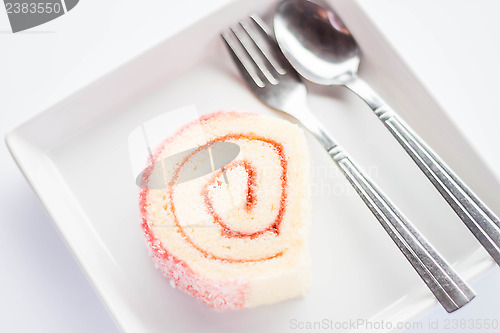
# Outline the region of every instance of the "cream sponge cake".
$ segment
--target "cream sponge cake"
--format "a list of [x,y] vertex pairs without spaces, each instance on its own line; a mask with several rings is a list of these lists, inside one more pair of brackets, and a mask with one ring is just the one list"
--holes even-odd
[[[248,308],[277,302],[304,294],[307,290],[310,282],[308,241],[310,225],[310,185],[309,154],[303,130],[296,125],[284,120],[250,113],[230,112],[217,112],[206,115],[182,127],[172,136],[167,138],[153,150],[150,164],[143,174],[140,198],[141,225],[155,265],[173,286],[186,292],[212,307],[220,310]],[[165,188],[148,188],[151,176],[161,165],[160,161],[181,151],[213,144],[219,142],[230,142],[238,145],[239,151],[236,157],[221,168],[200,177],[183,182],[175,182],[194,154],[189,154],[169,170],[161,170],[165,180]],[[197,135],[201,127],[203,136]]]

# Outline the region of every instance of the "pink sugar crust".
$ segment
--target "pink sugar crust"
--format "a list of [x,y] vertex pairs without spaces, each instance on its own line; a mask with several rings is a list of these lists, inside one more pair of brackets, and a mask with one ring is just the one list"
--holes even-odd
[[247,116],[256,114],[231,111],[220,111],[204,115],[180,128],[176,133],[162,142],[155,150],[147,168],[143,174],[142,184],[140,194],[140,212],[142,221],[141,224],[148,246],[151,252],[151,256],[156,266],[164,276],[170,279],[176,287],[192,295],[213,308],[221,310],[232,309],[240,309],[245,307],[249,286],[247,282],[241,281],[218,281],[201,276],[192,270],[186,262],[174,256],[165,249],[161,242],[155,235],[148,222],[147,205],[147,196],[149,192],[146,185],[148,181],[154,165],[160,154],[168,143],[173,141],[176,137],[189,128],[199,123],[221,116]]

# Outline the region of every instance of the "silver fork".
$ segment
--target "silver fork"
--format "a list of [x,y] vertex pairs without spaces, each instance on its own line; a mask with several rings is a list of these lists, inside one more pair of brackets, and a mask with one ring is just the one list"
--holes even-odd
[[235,63],[249,88],[263,103],[277,110],[287,113],[295,118],[316,137],[339,167],[362,199],[438,300],[448,312],[456,311],[475,297],[475,293],[458,275],[407,219],[403,216],[385,196],[361,171],[312,114],[308,108],[306,87],[299,76],[280,52],[276,43],[270,36],[269,30],[259,17],[254,15],[223,32],[222,36]]

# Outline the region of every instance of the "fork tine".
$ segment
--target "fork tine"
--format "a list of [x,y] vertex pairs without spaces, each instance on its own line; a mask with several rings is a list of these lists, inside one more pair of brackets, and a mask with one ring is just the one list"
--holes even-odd
[[243,20],[237,25],[231,27],[226,31],[221,34],[232,56],[240,70],[245,76],[249,76],[258,87],[262,88],[268,83],[275,85],[279,83],[279,77],[287,73],[286,67],[282,65],[287,63],[286,62],[278,49],[278,46],[274,39],[269,35],[267,26],[258,16],[253,15],[248,18]]
[[246,52],[255,65],[261,75],[261,78],[264,79],[271,84],[274,85],[278,83],[276,76],[276,73],[272,73],[269,68],[269,65],[265,56],[262,52],[260,48],[256,43],[253,36],[248,32],[251,31],[253,32],[254,28],[249,25],[250,21],[249,19],[244,19],[232,30]]
[[245,76],[245,82],[253,81],[257,86],[261,88],[265,87],[265,84],[259,76],[256,70],[255,65],[249,57],[248,52],[244,50],[244,48],[241,42],[237,37],[232,27],[220,34],[225,43],[229,52],[238,68],[241,75]]
[[242,25],[256,46],[261,52],[267,61],[270,67],[270,70],[274,70],[279,75],[283,75],[287,73],[283,65],[283,57],[280,58],[281,53],[278,49],[278,46],[275,40],[271,37],[271,33],[268,27],[258,15],[250,15],[249,19],[242,21]]

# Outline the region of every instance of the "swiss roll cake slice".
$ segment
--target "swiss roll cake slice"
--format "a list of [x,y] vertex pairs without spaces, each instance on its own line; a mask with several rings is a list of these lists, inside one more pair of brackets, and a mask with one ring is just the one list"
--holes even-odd
[[[180,128],[176,134],[164,140],[153,152],[151,164],[142,175],[140,202],[143,229],[155,264],[174,286],[185,291],[212,307],[219,309],[239,309],[277,302],[304,294],[308,288],[310,277],[308,242],[310,223],[310,181],[309,156],[303,129],[284,120],[250,113],[219,112],[203,116],[197,120]],[[222,167],[200,177],[182,177],[186,169],[194,170],[197,166],[191,165],[198,151],[221,142],[230,142],[240,147],[237,156]],[[160,162],[182,151],[190,151],[171,168]],[[161,174],[165,183],[165,187],[148,186],[153,174]],[[198,135],[200,128],[204,131],[202,136]],[[181,182],[179,178],[190,179]]]

